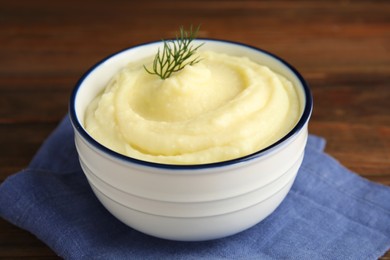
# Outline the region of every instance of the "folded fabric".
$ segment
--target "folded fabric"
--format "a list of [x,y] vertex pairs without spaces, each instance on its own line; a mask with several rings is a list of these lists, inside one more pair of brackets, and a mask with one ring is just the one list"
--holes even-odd
[[19,227],[33,233],[60,256],[66,259],[259,259],[376,259],[385,253],[390,247],[390,188],[364,179],[345,168],[324,152],[325,141],[321,138],[310,135],[305,152],[304,161],[293,186],[283,203],[267,218],[253,227],[238,234],[222,239],[200,242],[181,242],[158,239],[139,232],[123,224],[106,211],[94,195],[79,165],[73,139],[73,132],[69,119],[66,117],[38,151],[28,168],[6,179],[0,186],[0,216]]

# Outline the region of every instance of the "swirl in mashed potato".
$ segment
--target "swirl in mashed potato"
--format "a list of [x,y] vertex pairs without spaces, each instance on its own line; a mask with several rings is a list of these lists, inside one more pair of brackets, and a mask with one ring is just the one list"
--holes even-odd
[[192,66],[188,66],[163,81],[157,76],[146,73],[142,63],[132,63],[116,74],[102,93],[95,98],[86,111],[85,126],[88,133],[101,144],[119,153],[142,160],[167,164],[200,164],[224,161],[253,153],[274,143],[288,133],[296,124],[300,116],[300,104],[298,95],[292,83],[282,76],[275,73],[267,67],[256,63],[245,57],[237,57],[208,51],[198,53],[202,61]]

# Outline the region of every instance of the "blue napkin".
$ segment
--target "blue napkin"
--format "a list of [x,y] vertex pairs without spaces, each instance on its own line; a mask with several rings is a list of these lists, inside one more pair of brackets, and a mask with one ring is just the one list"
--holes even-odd
[[6,179],[0,186],[0,216],[23,229],[30,231],[45,243],[60,256],[66,259],[259,259],[376,259],[385,253],[390,247],[390,188],[364,179],[346,169],[335,160],[323,152],[325,140],[311,135],[305,152],[305,158],[292,189],[284,201],[273,214],[257,225],[238,234],[222,239],[200,242],[177,242],[155,238],[136,231],[117,220],[101,205],[92,192],[80,168],[73,140],[73,131],[67,116],[38,151],[28,168]]

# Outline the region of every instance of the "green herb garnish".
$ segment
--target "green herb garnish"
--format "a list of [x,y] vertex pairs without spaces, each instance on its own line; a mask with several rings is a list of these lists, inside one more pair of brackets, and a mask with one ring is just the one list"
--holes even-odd
[[150,74],[154,75],[158,75],[163,80],[170,77],[172,73],[179,71],[187,65],[193,65],[199,62],[201,59],[197,58],[190,60],[191,57],[203,44],[194,47],[190,44],[196,37],[200,27],[198,26],[193,32],[192,25],[189,32],[185,31],[182,26],[180,29],[180,36],[176,36],[176,40],[162,40],[164,45],[162,51],[158,50],[153,62],[153,66],[152,71],[148,70],[144,64],[145,70]]

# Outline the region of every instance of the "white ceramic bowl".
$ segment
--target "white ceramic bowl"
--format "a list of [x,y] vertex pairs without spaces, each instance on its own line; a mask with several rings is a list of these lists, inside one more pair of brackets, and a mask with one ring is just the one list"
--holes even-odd
[[266,65],[276,72],[285,76],[296,86],[302,106],[301,117],[296,126],[285,136],[270,146],[247,156],[223,162],[198,165],[168,165],[142,161],[119,154],[101,145],[86,132],[83,125],[84,114],[87,106],[98,93],[104,88],[111,77],[129,62],[145,58],[154,54],[162,42],[154,42],[132,47],[112,55],[95,65],[80,79],[71,96],[70,105],[70,116],[75,132],[75,141],[81,165],[95,194],[106,208],[121,221],[142,232],[155,236],[168,239],[190,241],[208,240],[228,236],[244,230],[258,223],[274,211],[287,194],[294,180],[302,161],[308,134],[307,126],[312,110],[312,98],[308,87],[300,74],[291,66],[276,56],[262,50],[238,43],[207,39],[201,39],[194,43],[206,42],[201,48],[238,56],[247,56],[253,60]]

